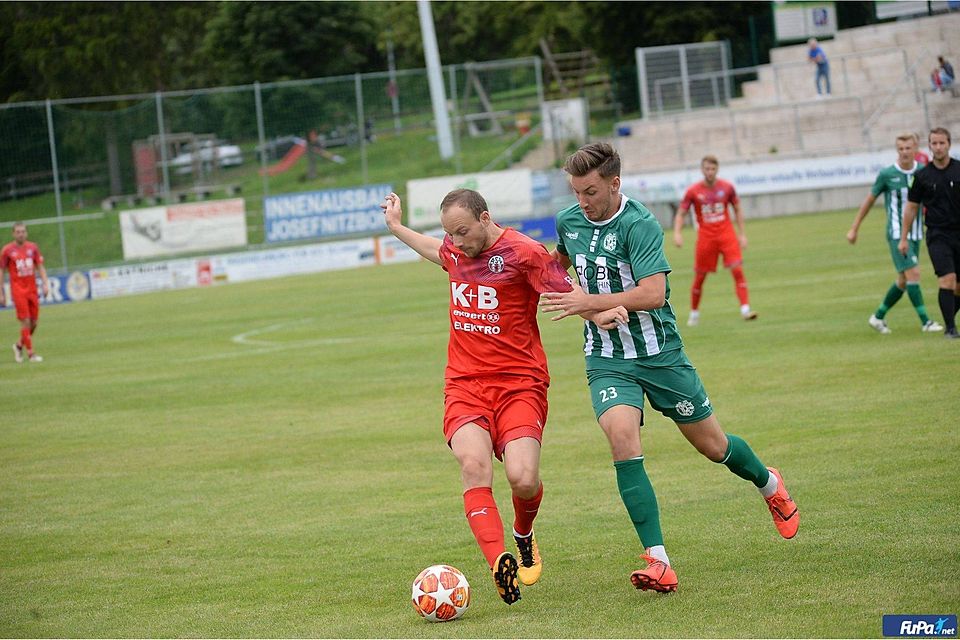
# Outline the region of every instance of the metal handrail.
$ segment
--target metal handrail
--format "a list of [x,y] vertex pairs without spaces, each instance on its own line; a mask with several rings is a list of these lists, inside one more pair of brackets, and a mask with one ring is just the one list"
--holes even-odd
[[919,102],[920,97],[918,88],[916,82],[915,72],[920,62],[926,58],[932,48],[931,46],[927,46],[917,57],[913,64],[907,69],[897,83],[888,93],[871,115],[866,119],[863,125],[864,131],[868,132],[870,127],[876,122],[893,99],[900,91],[902,85],[906,82],[912,82],[914,91],[915,99]]
[[506,158],[511,158],[514,151],[531,137],[542,129],[542,122],[538,122],[536,125],[532,126],[530,130],[509,146],[484,166],[480,171],[484,172],[492,170],[500,161]]

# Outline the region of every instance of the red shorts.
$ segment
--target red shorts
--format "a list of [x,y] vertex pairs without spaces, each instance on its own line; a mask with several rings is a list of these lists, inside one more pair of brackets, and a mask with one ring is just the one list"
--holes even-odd
[[743,262],[739,241],[735,234],[725,234],[717,238],[699,239],[696,245],[694,271],[701,273],[716,272],[718,258],[721,253],[724,258],[724,268],[731,268]]
[[444,435],[449,446],[454,433],[465,424],[472,422],[489,431],[496,458],[502,460],[502,454],[507,442],[523,437],[532,437],[542,443],[542,432],[547,418],[547,384],[540,380],[529,376],[485,376],[481,378],[475,378],[448,380],[445,387]]
[[22,321],[28,318],[34,321],[38,320],[39,306],[38,295],[36,291],[32,292],[20,292],[16,290],[12,290],[11,295],[16,311],[16,315],[18,320]]

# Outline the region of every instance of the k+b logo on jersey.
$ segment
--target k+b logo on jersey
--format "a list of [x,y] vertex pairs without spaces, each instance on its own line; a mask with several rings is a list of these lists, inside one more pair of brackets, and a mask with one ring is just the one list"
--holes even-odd
[[473,287],[468,283],[460,283],[451,281],[451,299],[454,305],[461,307],[471,308],[475,308],[483,310],[496,309],[499,305],[496,288],[480,285]]

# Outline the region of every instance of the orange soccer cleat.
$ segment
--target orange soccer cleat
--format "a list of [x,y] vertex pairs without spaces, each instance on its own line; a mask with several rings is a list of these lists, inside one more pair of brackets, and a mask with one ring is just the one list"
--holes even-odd
[[778,531],[783,538],[790,539],[794,537],[798,531],[800,518],[797,506],[788,493],[785,486],[781,475],[777,469],[768,467],[768,471],[778,479],[778,487],[776,493],[766,500],[768,506]]
[[510,553],[505,551],[499,555],[492,570],[494,583],[500,596],[506,604],[510,605],[518,601],[521,597],[518,579],[518,563],[515,557]]
[[678,584],[678,579],[676,573],[668,564],[645,553],[640,557],[649,564],[645,569],[635,571],[631,574],[630,579],[634,587],[641,590],[651,590],[663,593],[676,592]]

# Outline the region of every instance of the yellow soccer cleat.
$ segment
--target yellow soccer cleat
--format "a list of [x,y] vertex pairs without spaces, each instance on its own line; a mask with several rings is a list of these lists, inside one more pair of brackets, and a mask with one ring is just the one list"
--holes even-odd
[[514,536],[518,551],[519,557],[519,562],[518,575],[520,582],[527,586],[535,584],[540,578],[542,571],[542,561],[535,536],[532,532],[529,536],[525,537]]

